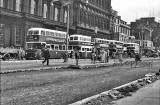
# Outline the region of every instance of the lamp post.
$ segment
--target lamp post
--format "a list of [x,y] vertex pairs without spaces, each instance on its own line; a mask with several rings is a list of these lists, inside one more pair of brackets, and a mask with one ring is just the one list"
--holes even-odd
[[68,51],[68,41],[69,33],[70,21],[70,15],[69,17],[70,13],[70,9],[69,11],[70,7],[70,3],[65,4],[67,5],[68,12],[67,15],[67,29],[66,42],[66,51]]
[[144,44],[143,37],[144,31],[144,27],[142,25],[141,32],[141,54],[143,54]]

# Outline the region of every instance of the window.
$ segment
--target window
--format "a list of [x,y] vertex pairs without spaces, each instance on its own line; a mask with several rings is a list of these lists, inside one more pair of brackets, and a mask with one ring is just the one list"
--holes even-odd
[[22,1],[20,0],[16,0],[16,3],[15,10],[21,12]]
[[59,21],[60,15],[60,9],[59,8],[55,6],[55,13],[54,11],[55,15],[54,13],[54,19],[55,21]]
[[67,20],[68,14],[66,9],[64,9],[64,23],[67,23]]
[[55,45],[55,50],[59,50],[58,47],[58,45]]
[[62,45],[59,45],[59,50],[62,50]]
[[34,34],[35,35],[39,35],[39,31],[36,31],[35,29]]
[[41,35],[45,35],[45,31],[41,31]]
[[49,6],[51,7],[50,8],[49,19],[52,20],[54,19],[54,4],[53,4]]
[[43,18],[47,18],[47,14],[48,10],[47,4],[44,4],[43,11]]
[[74,40],[78,40],[78,37],[74,37]]
[[73,40],[73,37],[70,37],[70,40]]
[[36,12],[36,4],[35,0],[31,0],[30,4],[31,8],[30,6],[30,12],[31,14],[35,14]]
[[66,47],[64,46],[66,45],[63,45],[63,49],[64,51]]
[[32,29],[31,31],[28,32],[28,35],[32,35],[33,33]]
[[4,0],[0,0],[0,7],[4,7]]
[[54,45],[51,45],[52,50],[54,50]]
[[21,44],[22,36],[21,38],[22,32],[22,28],[20,27],[16,27],[15,30],[15,45],[16,45],[20,46]]

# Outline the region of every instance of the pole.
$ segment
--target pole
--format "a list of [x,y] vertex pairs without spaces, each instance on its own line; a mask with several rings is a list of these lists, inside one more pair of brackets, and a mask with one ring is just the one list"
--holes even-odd
[[66,42],[66,51],[68,51],[68,42],[69,32],[70,20],[69,18],[71,17],[69,17],[70,13],[69,8],[70,10],[70,5],[69,4],[67,5],[68,9],[68,13],[67,16],[68,14],[67,19],[67,29]]

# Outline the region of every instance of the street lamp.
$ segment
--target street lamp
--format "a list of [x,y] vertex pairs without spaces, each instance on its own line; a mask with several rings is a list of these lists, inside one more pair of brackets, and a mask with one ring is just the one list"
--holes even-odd
[[[66,51],[68,51],[68,41],[69,33],[69,29],[70,23],[69,25],[70,21],[70,16],[69,18],[70,12],[70,8],[71,2],[67,2],[62,5],[63,6],[67,6],[68,11],[66,12],[68,12],[67,15],[67,29],[66,42]],[[50,4],[53,5],[53,3],[58,1],[60,0],[52,0]]]

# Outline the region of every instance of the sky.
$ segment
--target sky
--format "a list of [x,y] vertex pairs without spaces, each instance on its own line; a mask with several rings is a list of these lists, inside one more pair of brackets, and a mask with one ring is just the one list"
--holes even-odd
[[118,11],[118,15],[122,17],[120,18],[127,22],[129,23],[135,21],[136,19],[140,19],[142,17],[156,17],[156,20],[160,22],[160,0],[111,0],[112,2],[111,1],[112,5],[111,3],[113,9],[117,11]]

